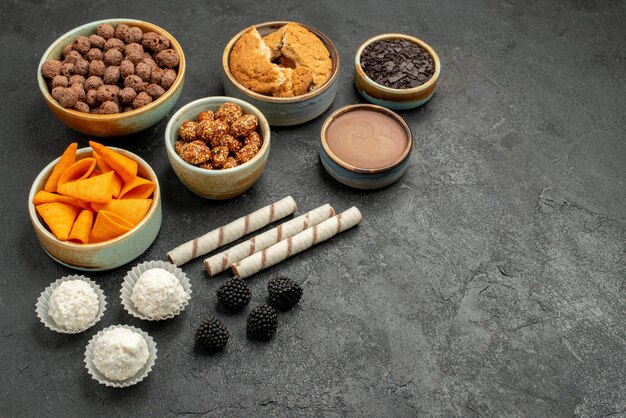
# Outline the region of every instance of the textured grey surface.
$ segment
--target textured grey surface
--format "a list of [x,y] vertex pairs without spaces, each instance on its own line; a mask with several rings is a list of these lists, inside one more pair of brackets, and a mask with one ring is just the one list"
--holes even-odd
[[[0,282],[0,416],[83,416],[88,415],[181,416],[624,416],[626,408],[626,180],[625,1],[427,2],[407,0],[383,6],[381,2],[261,2],[162,3],[156,6],[147,1],[82,2],[4,1],[0,6],[2,125],[0,156],[3,272]],[[417,139],[410,170],[402,180],[385,190],[366,194],[343,187],[323,172],[318,157],[318,131],[326,115],[300,127],[273,130],[272,152],[264,176],[247,194],[226,202],[205,201],[185,190],[168,165],[162,143],[166,119],[145,133],[105,142],[137,152],[155,168],[163,189],[164,224],[154,245],[134,263],[112,271],[89,275],[105,288],[109,309],[97,327],[75,337],[51,333],[36,320],[33,307],[39,294],[51,281],[73,272],[53,262],[38,245],[26,213],[27,193],[36,174],[73,139],[86,146],[87,138],[64,127],[47,110],[38,94],[34,78],[39,57],[58,35],[87,21],[123,16],[144,19],[166,28],[181,42],[189,63],[186,86],[176,109],[198,97],[222,94],[219,65],[223,45],[244,26],[268,20],[291,19],[318,27],[335,42],[342,58],[339,93],[331,109],[361,101],[352,87],[351,63],[357,46],[369,36],[394,31],[410,33],[429,42],[439,53],[444,67],[437,95],[426,107],[403,113]],[[216,313],[214,290],[229,274],[208,280],[198,260],[183,266],[195,286],[192,302],[182,317],[158,324],[140,322],[122,311],[118,289],[126,270],[138,262],[160,258],[175,245],[290,193],[304,211],[329,201],[338,211],[356,204],[365,215],[362,225],[251,279],[255,303],[262,301],[268,277],[285,274],[303,283],[305,294],[297,310],[281,315],[278,335],[268,344],[249,343],[245,337],[245,314],[230,316],[217,312],[232,332],[231,341],[223,355],[203,356],[194,349],[193,330],[205,316]],[[82,360],[85,344],[97,330],[117,322],[140,326],[156,339],[160,354],[151,376],[138,386],[116,391],[97,385],[86,373]]]

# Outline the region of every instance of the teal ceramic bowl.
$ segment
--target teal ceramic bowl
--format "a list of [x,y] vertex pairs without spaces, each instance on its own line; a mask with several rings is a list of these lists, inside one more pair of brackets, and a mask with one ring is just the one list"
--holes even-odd
[[[337,81],[340,65],[339,54],[334,44],[324,34],[313,28],[299,23],[318,37],[329,51],[333,64],[332,74],[328,81],[319,88],[315,90],[300,96],[284,98],[268,96],[251,91],[239,83],[230,72],[229,59],[231,50],[239,38],[247,29],[243,30],[233,37],[225,47],[222,59],[223,79],[224,90],[226,95],[242,99],[259,109],[266,117],[271,126],[290,126],[305,123],[319,116],[330,107],[336,95],[338,85]],[[263,37],[290,22],[286,21],[274,21],[254,25]]]
[[[217,200],[222,200],[231,198],[241,194],[251,187],[262,174],[269,155],[271,134],[268,122],[262,113],[255,107],[245,101],[230,97],[216,96],[196,100],[184,106],[171,117],[165,130],[165,146],[168,159],[176,175],[185,186],[194,193],[205,198]],[[222,103],[230,102],[238,104],[246,113],[255,115],[259,122],[259,132],[263,141],[261,148],[257,154],[250,160],[236,167],[224,170],[208,170],[194,166],[184,161],[174,150],[174,144],[177,139],[178,129],[183,122],[195,119],[199,113],[209,110],[216,111]]]
[[[409,159],[413,146],[412,134],[410,128],[402,118],[394,112],[383,107],[369,104],[357,104],[343,107],[329,116],[323,125],[321,131],[321,137],[320,158],[322,165],[331,177],[344,184],[353,188],[370,190],[383,188],[393,183],[402,177],[409,167]],[[399,158],[389,166],[373,169],[362,168],[354,166],[342,160],[334,154],[328,145],[326,132],[331,123],[339,116],[351,111],[360,109],[376,111],[389,116],[397,122],[405,133],[408,140],[406,148]]]
[[[184,83],[186,66],[184,54],[182,48],[173,36],[160,27],[144,21],[123,18],[101,20],[85,24],[69,31],[57,39],[42,56],[37,71],[37,79],[39,88],[46,104],[56,117],[67,126],[85,134],[100,137],[110,137],[127,135],[139,132],[148,128],[159,122],[172,109],[182,93]],[[41,73],[42,66],[45,61],[62,58],[62,49],[80,35],[88,36],[95,33],[97,26],[103,23],[114,25],[122,23],[140,28],[145,32],[150,31],[167,36],[171,42],[171,48],[175,49],[179,55],[180,59],[177,78],[174,84],[167,90],[165,94],[146,106],[127,112],[106,115],[90,114],[64,108],[52,97],[47,84]]]
[[[362,44],[358,49],[355,55],[355,61],[354,84],[359,93],[368,101],[373,104],[396,110],[404,110],[414,108],[422,105],[428,102],[434,94],[436,89],[441,70],[441,64],[438,56],[432,47],[420,39],[408,35],[392,33],[375,36],[369,39]],[[369,44],[383,40],[392,40],[394,39],[404,39],[418,45],[430,55],[434,65],[434,73],[430,79],[425,83],[417,87],[408,89],[396,89],[387,87],[377,83],[368,77],[361,66],[360,58],[363,51]]]
[[[156,185],[153,195],[153,203],[143,220],[131,230],[115,239],[93,244],[80,244],[58,240],[46,227],[37,214],[33,201],[35,194],[43,188],[59,158],[55,159],[37,176],[30,190],[28,205],[30,219],[41,246],[51,258],[63,265],[77,270],[92,271],[99,271],[112,269],[128,263],[142,254],[147,250],[156,238],[160,229],[162,220],[161,199],[161,193],[157,176],[148,164],[138,156],[126,150],[110,147],[138,163],[138,173],[143,177],[151,180]],[[92,149],[88,147],[77,150],[76,160],[91,156]]]

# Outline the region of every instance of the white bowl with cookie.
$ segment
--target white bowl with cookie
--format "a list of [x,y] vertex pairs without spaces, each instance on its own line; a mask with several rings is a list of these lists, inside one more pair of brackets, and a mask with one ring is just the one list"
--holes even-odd
[[222,60],[224,90],[227,96],[237,97],[248,102],[259,109],[273,126],[290,126],[305,123],[320,115],[330,107],[336,95],[338,75],[340,66],[339,57],[336,47],[324,34],[313,28],[299,23],[284,21],[275,21],[254,25],[243,30],[233,37],[225,47]]

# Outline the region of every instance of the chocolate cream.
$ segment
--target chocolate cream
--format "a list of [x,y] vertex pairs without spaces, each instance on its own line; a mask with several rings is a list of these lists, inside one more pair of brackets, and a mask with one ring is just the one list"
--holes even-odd
[[368,169],[377,169],[389,166],[398,161],[408,146],[408,138],[402,126],[390,116],[377,111],[361,109],[344,112],[331,122],[326,131],[326,143],[333,154],[342,161],[357,168]]

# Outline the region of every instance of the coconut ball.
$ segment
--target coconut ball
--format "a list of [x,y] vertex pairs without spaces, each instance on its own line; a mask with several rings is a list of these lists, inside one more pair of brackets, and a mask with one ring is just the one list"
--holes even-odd
[[187,294],[176,276],[166,270],[159,268],[154,268],[146,271],[140,275],[135,284],[130,298],[137,310],[143,315],[150,318],[161,318],[174,313],[179,310],[187,298]]
[[70,330],[86,329],[96,317],[99,311],[99,303],[98,296],[90,284],[81,280],[70,280],[62,283],[54,290],[49,300],[49,308],[48,313],[57,325],[63,329]]
[[142,369],[149,359],[149,352],[147,344],[144,337],[138,333],[126,328],[113,328],[105,331],[97,338],[94,344],[93,355],[93,363],[97,370],[107,378],[113,380],[124,380],[133,377]]

